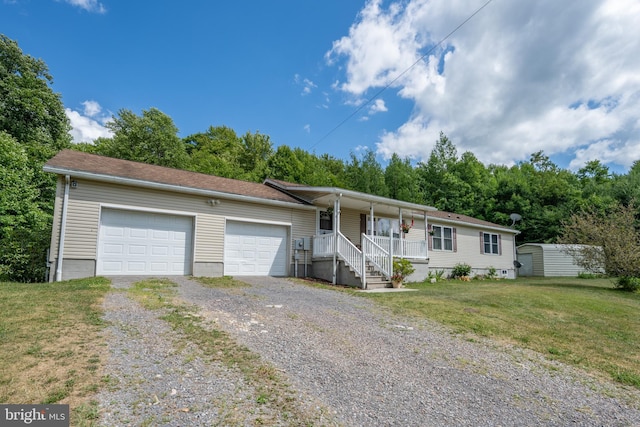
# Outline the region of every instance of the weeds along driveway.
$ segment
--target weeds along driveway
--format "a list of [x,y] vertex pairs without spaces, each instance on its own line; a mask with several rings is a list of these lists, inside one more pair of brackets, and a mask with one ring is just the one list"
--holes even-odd
[[[278,278],[242,278],[252,286],[239,288],[207,288],[188,278],[170,278],[179,284],[178,293],[181,299],[200,308],[200,313],[226,331],[236,340],[276,367],[288,380],[301,405],[317,405],[325,415],[316,424],[355,426],[566,426],[617,426],[640,425],[639,396],[637,391],[591,379],[582,372],[546,360],[533,353],[484,342],[470,342],[433,322],[408,320],[390,314],[368,300],[343,293],[309,286]],[[199,374],[212,383],[221,383],[220,389],[192,388],[192,393],[206,393],[233,396],[223,385],[243,379],[229,380],[230,371],[203,367]],[[134,316],[159,331],[163,330],[162,321],[140,316]],[[189,394],[191,377],[174,379],[183,386],[180,393]],[[146,363],[162,365],[165,356],[141,363],[139,369]],[[240,419],[238,425],[251,425],[255,419]],[[170,393],[175,388],[168,384],[163,387]],[[118,366],[109,366],[117,376]],[[287,421],[280,419],[278,425],[289,425]],[[154,376],[152,370],[141,376]],[[252,411],[250,402],[244,409]],[[109,346],[113,358],[114,346]]]

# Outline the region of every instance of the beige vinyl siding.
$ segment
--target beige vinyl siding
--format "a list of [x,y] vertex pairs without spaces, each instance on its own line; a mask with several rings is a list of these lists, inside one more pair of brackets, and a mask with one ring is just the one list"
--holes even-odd
[[223,262],[224,254],[224,230],[226,218],[252,220],[293,224],[292,238],[312,236],[315,230],[315,211],[271,206],[220,199],[220,204],[213,206],[207,203],[210,197],[184,194],[85,180],[77,180],[77,187],[70,190],[65,245],[65,258],[88,259],[96,259],[100,208],[101,204],[112,205],[124,208],[160,210],[195,217],[195,231],[194,235],[195,247],[194,262]]
[[481,269],[493,267],[499,270],[506,269],[513,269],[513,241],[514,235],[510,233],[500,233],[496,231],[489,232],[501,235],[501,255],[485,254],[481,253],[479,233],[482,229],[467,226],[459,224],[440,223],[434,219],[430,224],[438,226],[451,227],[456,229],[456,245],[457,251],[429,250],[430,268],[451,268],[460,263],[466,263],[477,269]]
[[406,240],[413,241],[424,241],[426,233],[425,232],[425,224],[423,215],[414,215],[413,217],[409,216],[403,217],[404,222],[410,225],[413,218],[414,225],[410,228],[409,233],[405,234],[404,237]]
[[361,244],[360,227],[360,212],[355,210],[341,208],[341,217],[340,221],[341,225],[341,233],[346,237],[354,244]]

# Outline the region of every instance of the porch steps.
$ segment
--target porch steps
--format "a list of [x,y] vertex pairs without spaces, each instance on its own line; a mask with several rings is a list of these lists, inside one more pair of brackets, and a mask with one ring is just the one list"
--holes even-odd
[[[366,270],[366,279],[367,289],[378,289],[382,288],[391,287],[391,281],[387,279],[378,271],[375,268],[371,263],[367,263]],[[351,272],[357,277],[361,277],[357,274],[350,268]]]

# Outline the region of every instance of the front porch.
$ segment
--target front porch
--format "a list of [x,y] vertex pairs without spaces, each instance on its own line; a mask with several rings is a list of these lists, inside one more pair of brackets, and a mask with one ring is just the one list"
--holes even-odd
[[358,286],[363,289],[384,287],[389,284],[393,271],[393,258],[408,258],[416,266],[423,266],[422,270],[425,276],[428,269],[428,246],[426,240],[407,240],[403,237],[385,236],[373,236],[361,233],[361,245],[356,245],[339,231],[334,233],[313,236],[313,255],[312,259],[314,275],[319,278],[336,283]]
[[347,284],[365,289],[373,282],[383,283],[391,278],[393,271],[393,258],[405,258],[410,260],[426,277],[429,258],[427,212],[437,210],[433,207],[334,187],[317,187],[291,183],[277,180],[265,180],[266,184],[317,207],[311,259],[313,276],[338,284]]

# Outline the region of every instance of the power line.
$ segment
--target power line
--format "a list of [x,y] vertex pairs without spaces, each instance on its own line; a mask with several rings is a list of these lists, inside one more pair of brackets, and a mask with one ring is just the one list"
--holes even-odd
[[492,2],[494,0],[489,0],[481,6],[438,42],[434,45],[424,54],[415,61],[412,65],[407,68],[381,89],[377,92],[364,103],[357,108],[350,114],[311,146],[310,150],[312,149],[327,138],[338,129],[382,94],[386,90],[414,67],[421,62],[429,55],[476,15]]

